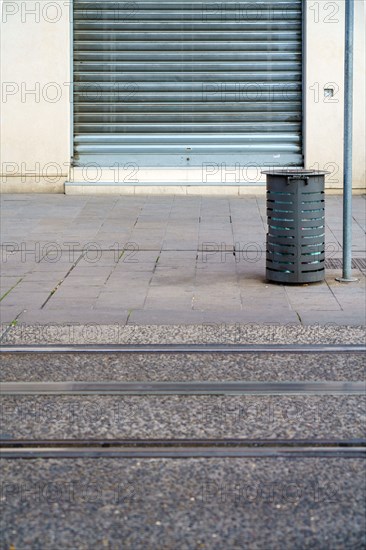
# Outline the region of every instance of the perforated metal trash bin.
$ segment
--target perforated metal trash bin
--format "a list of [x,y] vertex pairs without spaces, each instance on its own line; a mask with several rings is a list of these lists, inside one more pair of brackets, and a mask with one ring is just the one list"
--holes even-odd
[[294,284],[318,282],[324,280],[325,270],[324,264],[325,258],[325,211],[324,176],[329,172],[306,170],[289,170],[264,171],[267,177],[267,214],[268,224],[266,262],[266,276],[269,281]]

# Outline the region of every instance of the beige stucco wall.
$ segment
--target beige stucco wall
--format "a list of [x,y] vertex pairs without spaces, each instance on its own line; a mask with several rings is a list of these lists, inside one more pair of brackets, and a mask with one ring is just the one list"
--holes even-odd
[[[0,166],[2,174],[0,178],[2,191],[8,192],[63,192],[65,180],[80,181],[81,170],[70,171],[70,97],[69,93],[70,75],[70,3],[66,0],[39,1],[3,0],[1,24],[1,133]],[[343,128],[343,88],[344,0],[330,2],[321,1],[306,1],[305,66],[305,126],[304,149],[306,166],[323,168],[333,171],[326,182],[329,189],[342,188]],[[364,0],[355,0],[356,21],[355,36],[354,106],[354,164],[353,181],[355,190],[365,187],[365,103],[365,44],[366,8]],[[230,179],[218,172],[214,187],[204,182],[201,169],[141,169],[139,175],[140,187],[126,186],[126,192],[147,190],[141,184],[160,185],[159,191],[164,192],[164,183],[177,182],[183,191],[185,186],[203,183],[202,191],[215,193],[224,192]],[[325,87],[334,89],[334,97],[329,100],[323,96]],[[250,188],[237,187],[238,191],[247,193]],[[111,185],[109,191],[115,191],[119,188]],[[94,186],[88,186],[87,191],[92,192]]]
[[353,151],[354,163],[354,186],[366,188],[366,4],[365,0],[355,0],[355,55],[354,78],[354,147]]
[[[321,2],[306,2],[305,85],[305,138],[304,143],[305,163],[307,167],[317,167],[333,172],[327,178],[327,186],[331,188],[341,188],[343,183],[343,105],[344,83],[344,45],[345,1]],[[366,126],[365,107],[366,100],[365,91],[365,47],[366,9],[364,0],[355,0],[355,44],[354,67],[354,138],[353,161],[353,187],[358,188],[365,187],[365,153],[366,149],[365,130]],[[334,89],[333,98],[326,98],[324,89]]]
[[63,192],[64,182],[68,177],[70,160],[70,118],[69,87],[70,81],[69,50],[69,7],[64,0],[41,1],[3,0],[1,23],[1,120],[1,148],[2,186],[4,190],[27,192]]

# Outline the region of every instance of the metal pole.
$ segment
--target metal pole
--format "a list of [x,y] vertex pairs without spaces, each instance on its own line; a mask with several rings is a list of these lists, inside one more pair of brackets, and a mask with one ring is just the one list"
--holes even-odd
[[353,60],[354,38],[354,0],[345,0],[345,52],[344,85],[345,89],[344,96],[344,172],[343,199],[343,270],[342,277],[337,279],[342,282],[351,282],[358,281],[352,275],[352,148],[353,126]]

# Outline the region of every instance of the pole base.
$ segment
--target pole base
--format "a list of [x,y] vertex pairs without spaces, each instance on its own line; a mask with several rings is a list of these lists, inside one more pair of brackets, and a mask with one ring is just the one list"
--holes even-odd
[[335,280],[342,283],[348,283],[357,282],[360,280],[354,277],[345,278],[343,277],[336,277]]

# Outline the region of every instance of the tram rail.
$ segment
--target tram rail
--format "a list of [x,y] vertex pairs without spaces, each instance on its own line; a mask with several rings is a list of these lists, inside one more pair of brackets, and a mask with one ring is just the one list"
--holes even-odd
[[164,354],[169,353],[176,354],[180,353],[187,354],[203,354],[207,353],[240,354],[296,353],[300,354],[305,353],[317,354],[330,353],[366,353],[366,345],[362,344],[242,344],[71,344],[50,344],[46,345],[34,344],[4,344],[0,346],[0,353],[24,354],[22,353],[33,354],[89,353],[87,354],[100,353],[125,353]]
[[164,439],[160,440],[156,439],[108,439],[92,440],[88,439],[32,440],[0,440],[0,450],[3,458],[127,458],[246,458],[286,458],[318,458],[366,458],[366,439],[343,440],[303,439],[284,440],[266,439]]
[[[6,459],[65,458],[243,458],[247,457],[270,458],[315,458],[366,458],[366,439],[239,439],[87,439],[19,439],[5,438],[0,440],[1,457]],[[1,384],[1,396],[44,395],[94,395],[98,396],[113,395],[125,396],[130,395],[179,395],[190,396],[209,395],[213,396],[228,395],[288,395],[292,396],[311,395],[366,395],[365,381],[288,381],[284,382],[238,381],[226,381],[144,382],[98,381],[90,382],[69,381],[59,382],[5,382]],[[127,353],[132,354],[269,354],[354,354],[365,353],[366,345],[359,344],[211,344],[74,344],[33,345],[2,345],[0,349],[1,354],[41,354],[62,355]]]

